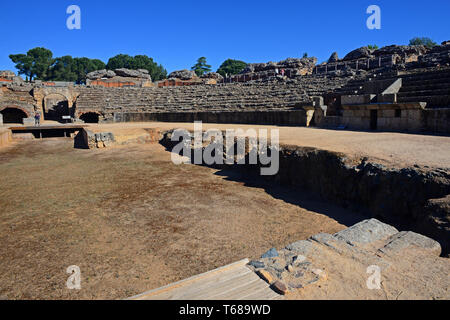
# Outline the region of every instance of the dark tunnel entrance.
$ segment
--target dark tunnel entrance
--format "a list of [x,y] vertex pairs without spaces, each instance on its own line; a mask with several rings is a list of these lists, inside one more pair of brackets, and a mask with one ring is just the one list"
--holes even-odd
[[21,110],[17,108],[6,108],[0,112],[2,114],[3,118],[3,123],[12,124],[23,124],[23,119],[28,117],[26,113]]
[[86,113],[80,116],[80,119],[84,121],[86,123],[99,123],[99,115],[98,113],[90,112],[88,113]]

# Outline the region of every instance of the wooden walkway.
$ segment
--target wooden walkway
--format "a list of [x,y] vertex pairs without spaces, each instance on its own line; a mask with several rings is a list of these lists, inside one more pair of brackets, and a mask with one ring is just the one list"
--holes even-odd
[[261,279],[251,270],[246,266],[250,260],[246,259],[227,266],[196,276],[169,285],[158,289],[153,290],[131,298],[128,300],[269,300],[282,299],[282,296],[274,292],[265,281]]

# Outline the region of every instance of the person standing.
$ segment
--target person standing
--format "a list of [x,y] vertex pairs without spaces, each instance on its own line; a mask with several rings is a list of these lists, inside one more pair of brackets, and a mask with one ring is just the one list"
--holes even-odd
[[40,120],[41,116],[39,111],[38,110],[35,114],[35,126],[40,126]]

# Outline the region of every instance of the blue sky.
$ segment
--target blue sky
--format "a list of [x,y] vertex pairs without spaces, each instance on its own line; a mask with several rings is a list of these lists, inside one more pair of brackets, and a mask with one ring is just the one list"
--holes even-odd
[[[407,44],[410,39],[416,36],[427,36],[439,43],[450,38],[450,0],[388,0],[369,0],[311,1],[295,0],[291,1],[239,0],[216,1],[138,0],[117,1],[95,0],[8,1],[2,0],[0,7],[0,70],[7,69],[16,71],[8,56],[12,53],[24,53],[31,48],[42,46],[52,50],[55,56],[65,56],[97,58],[107,62],[108,58],[120,53],[126,53],[131,55],[146,54],[170,71],[192,67],[198,57],[205,56],[215,71],[225,59],[231,58],[252,62],[280,61],[288,57],[301,57],[303,53],[318,57],[320,62],[325,61],[336,50],[341,58],[352,49],[369,44],[381,46],[393,44]],[[81,9],[82,30],[68,30],[66,26],[66,8],[72,4],[77,4]],[[373,4],[381,7],[382,30],[370,30],[366,28],[367,7]]]

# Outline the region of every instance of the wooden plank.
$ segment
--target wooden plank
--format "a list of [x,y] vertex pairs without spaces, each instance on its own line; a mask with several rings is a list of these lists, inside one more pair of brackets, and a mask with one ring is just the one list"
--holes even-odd
[[215,286],[212,286],[201,291],[193,292],[194,291],[188,292],[184,298],[195,299],[203,300],[201,299],[215,300],[215,297],[226,293],[236,289],[237,288],[243,287],[248,285],[255,281],[255,278],[252,277],[252,272],[248,273],[250,274],[245,274],[241,276],[219,284]]
[[208,277],[211,277],[220,273],[236,268],[247,265],[249,261],[248,259],[244,259],[235,263],[213,270],[196,276],[191,277],[187,279],[179,281],[157,289],[151,290],[145,293],[129,298],[131,300],[146,300],[151,299],[152,296],[155,296],[174,289],[180,287],[185,286],[192,283]]
[[284,297],[278,294],[267,286],[263,289],[258,291],[254,291],[252,294],[248,295],[244,295],[239,298],[239,300],[270,300],[281,299]]
[[145,293],[131,298],[131,300],[266,300],[281,299],[282,297],[273,291],[266,282],[261,279],[251,270],[247,267],[248,259],[247,259],[201,274]]
[[255,275],[258,278],[253,281],[254,282],[248,283],[247,283],[241,287],[237,287],[230,291],[223,294],[218,295],[214,297],[214,299],[219,300],[235,300],[239,299],[239,297],[247,295],[249,295],[254,292],[262,289],[267,288],[271,290],[268,286],[266,282],[265,282]]
[[252,272],[248,268],[247,270],[243,269],[228,275],[220,279],[215,278],[201,285],[193,284],[183,290],[178,294],[174,295],[174,299],[194,299],[199,298],[207,294],[208,296],[213,293],[218,291],[219,293],[228,288],[231,288],[244,282],[248,282],[249,276]]
[[232,281],[236,278],[248,276],[251,272],[248,268],[244,269],[232,270],[226,272],[225,274],[217,274],[215,277],[203,279],[198,282],[194,282],[189,284],[185,286],[177,287],[171,290],[165,291],[152,297],[151,299],[184,300],[190,300],[189,295],[204,296],[204,294],[208,289],[219,287],[228,281]]

